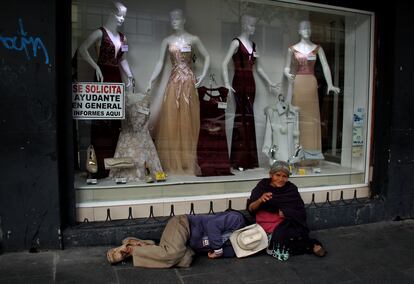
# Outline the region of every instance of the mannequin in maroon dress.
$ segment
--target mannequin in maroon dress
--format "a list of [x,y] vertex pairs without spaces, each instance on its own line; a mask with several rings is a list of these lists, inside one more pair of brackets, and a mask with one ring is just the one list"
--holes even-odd
[[[118,2],[114,2],[114,8],[104,26],[94,31],[82,44],[79,49],[79,53],[83,59],[91,65],[95,70],[95,80],[98,82],[109,82],[122,83],[121,70],[124,72],[128,79],[126,87],[131,87],[133,83],[134,79],[128,63],[126,59],[126,51],[128,51],[127,41],[125,35],[118,31],[118,30],[123,23],[126,15],[127,9],[124,5]],[[93,176],[96,178],[103,178],[109,175],[109,171],[104,169],[104,158],[109,158],[113,157],[117,143],[121,125],[120,120],[96,120],[91,122],[91,143],[94,147],[97,159],[98,167],[98,172]],[[95,44],[97,45],[98,59],[96,63],[87,50]]]
[[223,87],[217,88],[207,88],[203,86],[198,88],[199,99],[200,103],[200,130],[197,148],[197,155],[198,163],[201,172],[200,176],[209,176],[232,175],[230,168],[230,164],[228,154],[228,149],[225,128],[225,110],[227,106],[227,99],[228,89]]
[[[230,160],[231,164],[234,168],[241,170],[258,167],[258,162],[256,140],[253,106],[255,98],[255,83],[253,73],[253,67],[256,66],[257,72],[266,82],[270,87],[276,87],[275,83],[271,82],[259,63],[259,57],[256,48],[255,43],[250,40],[250,36],[254,35],[256,18],[245,14],[241,19],[242,28],[242,32],[240,36],[232,41],[230,47],[222,65],[224,82],[227,89],[233,92],[236,108],[233,129]],[[229,84],[228,71],[228,65],[231,57],[234,64],[234,74],[232,86]]]

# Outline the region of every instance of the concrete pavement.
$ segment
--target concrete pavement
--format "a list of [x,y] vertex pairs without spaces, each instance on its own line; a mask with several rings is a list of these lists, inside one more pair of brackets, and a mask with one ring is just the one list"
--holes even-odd
[[210,260],[205,257],[198,257],[189,269],[146,269],[133,267],[131,260],[115,265],[108,264],[105,256],[106,250],[111,247],[89,247],[32,253],[24,252],[0,254],[0,283],[159,283],[318,283],[414,283],[414,219],[403,221],[385,222],[315,231],[310,234],[319,239],[328,251],[328,255],[324,259],[309,255],[291,257],[287,262],[280,262],[264,253],[243,259],[226,259]]

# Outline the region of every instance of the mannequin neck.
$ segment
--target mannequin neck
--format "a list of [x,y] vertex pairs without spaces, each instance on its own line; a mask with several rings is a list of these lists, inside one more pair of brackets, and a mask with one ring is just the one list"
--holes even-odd
[[186,33],[184,29],[185,28],[179,28],[181,29],[174,30],[173,34],[177,37],[181,37],[185,35]]
[[250,35],[246,32],[242,32],[240,36],[239,35],[239,39],[245,41],[245,42],[249,42],[250,44]]
[[104,26],[104,27],[112,33],[115,34],[117,34],[119,27],[117,23],[113,18],[113,17],[110,16],[106,22]]

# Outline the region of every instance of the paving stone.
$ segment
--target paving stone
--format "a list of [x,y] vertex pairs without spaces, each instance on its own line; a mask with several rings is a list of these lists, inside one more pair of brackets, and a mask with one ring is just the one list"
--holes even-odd
[[394,283],[403,284],[414,283],[414,241],[414,219],[400,222],[387,222],[331,229],[312,232],[313,236],[320,240],[328,251],[328,255],[322,259],[311,255],[292,256],[287,262],[280,262],[264,253],[241,259],[221,259],[211,260],[204,256],[198,256],[190,268],[156,269],[134,268],[130,259],[116,265],[110,265],[107,261],[105,255],[110,246],[70,248],[62,251],[44,251],[32,254],[27,252],[7,253],[0,255],[0,283],[88,283],[194,283],[198,284],[209,283],[344,283]]

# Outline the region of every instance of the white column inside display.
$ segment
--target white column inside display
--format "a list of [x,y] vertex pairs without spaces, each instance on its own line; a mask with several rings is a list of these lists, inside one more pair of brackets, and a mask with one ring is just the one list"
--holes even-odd
[[368,108],[368,99],[366,95],[369,90],[369,79],[370,41],[365,36],[370,33],[370,21],[365,17],[346,17],[345,28],[346,33],[345,38],[345,63],[344,86],[344,108],[343,112],[345,115],[343,119],[342,131],[343,135],[342,144],[341,165],[347,167],[357,170],[364,170],[366,151],[366,143],[367,119],[362,122],[363,134],[363,139],[365,143],[362,147],[363,151],[362,155],[356,156],[352,154],[353,148],[353,114],[357,113],[358,109],[365,109],[365,119],[367,116],[366,111]]

